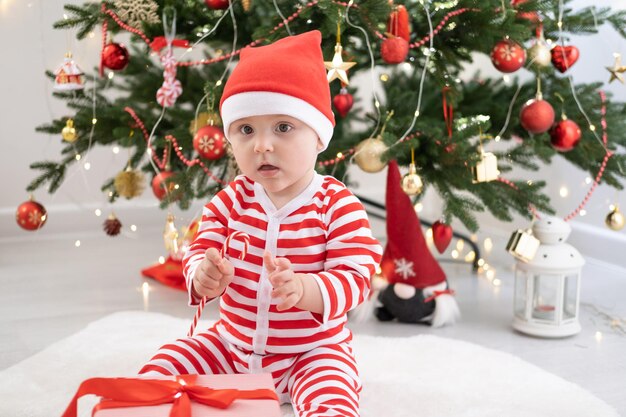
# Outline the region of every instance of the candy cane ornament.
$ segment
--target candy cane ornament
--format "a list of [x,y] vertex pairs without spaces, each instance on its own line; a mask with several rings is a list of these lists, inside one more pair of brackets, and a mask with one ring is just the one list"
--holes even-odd
[[[239,259],[242,260],[244,259],[246,255],[248,250],[250,237],[246,233],[235,231],[228,236],[223,245],[220,251],[220,256],[225,257],[230,247],[230,244],[233,239],[240,237],[244,244],[244,247],[240,254]],[[200,318],[205,305],[208,300],[208,297],[203,297],[198,307],[192,323],[190,327],[189,331],[187,335],[189,337],[193,336],[195,329]]]

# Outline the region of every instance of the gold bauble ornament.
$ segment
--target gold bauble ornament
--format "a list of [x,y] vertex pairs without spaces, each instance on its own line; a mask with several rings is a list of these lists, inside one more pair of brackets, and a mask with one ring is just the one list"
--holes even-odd
[[141,195],[145,187],[145,177],[140,171],[133,170],[129,166],[127,169],[117,174],[114,181],[114,186],[116,191],[119,195],[130,199]]
[[402,188],[405,193],[410,196],[415,196],[421,193],[423,188],[423,183],[420,177],[417,173],[415,164],[411,163],[409,166],[409,173],[405,175],[402,179]]
[[250,10],[251,6],[251,4],[252,0],[242,0],[242,6],[244,11],[247,12]]
[[547,67],[551,65],[551,51],[549,47],[545,42],[546,41],[538,40],[533,46],[528,49],[528,59],[534,66],[539,67]]
[[208,125],[222,127],[222,120],[217,112],[200,112],[197,118],[191,121],[189,127],[189,131],[192,136],[201,128]]
[[61,134],[63,139],[64,140],[71,143],[77,140],[77,135],[75,127],[74,129],[74,124],[73,119],[68,119],[66,123],[66,125],[62,130]]
[[379,172],[384,169],[387,164],[381,160],[383,154],[387,151],[388,147],[382,140],[380,136],[375,138],[369,138],[364,140],[358,144],[355,150],[355,160],[358,166],[364,171],[370,173],[374,173]]
[[624,228],[625,224],[625,219],[623,214],[619,211],[619,207],[615,206],[615,208],[606,216],[605,221],[606,224],[611,230],[618,231]]

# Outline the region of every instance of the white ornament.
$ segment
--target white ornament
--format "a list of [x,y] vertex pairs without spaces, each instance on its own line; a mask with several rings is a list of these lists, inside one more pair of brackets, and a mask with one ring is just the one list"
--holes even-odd
[[118,12],[120,19],[130,26],[136,29],[141,29],[143,23],[152,24],[161,23],[160,19],[156,12],[158,11],[158,4],[151,0],[115,0],[114,4]]
[[546,67],[551,65],[551,52],[548,46],[545,41],[539,40],[528,50],[528,54],[531,64],[541,67]]

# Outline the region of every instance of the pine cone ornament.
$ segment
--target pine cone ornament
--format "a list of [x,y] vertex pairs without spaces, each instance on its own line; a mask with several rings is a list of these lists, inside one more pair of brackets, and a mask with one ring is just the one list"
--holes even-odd
[[122,225],[120,221],[116,217],[112,212],[107,219],[103,224],[103,229],[107,235],[112,236],[116,236],[120,233]]

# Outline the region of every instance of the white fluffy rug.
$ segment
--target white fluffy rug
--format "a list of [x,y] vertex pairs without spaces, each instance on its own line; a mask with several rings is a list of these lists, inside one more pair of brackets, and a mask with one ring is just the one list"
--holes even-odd
[[[354,347],[360,366],[364,387],[362,398],[362,417],[471,417],[539,417],[546,416],[589,417],[617,417],[617,412],[601,400],[579,387],[511,355],[464,342],[427,335],[404,338],[387,338],[357,335],[354,341]],[[41,417],[60,416],[81,381],[93,376],[131,376],[164,342],[186,335],[190,321],[154,313],[120,312],[106,317],[24,361],[0,372],[0,416]],[[95,398],[80,401],[81,415],[87,416]],[[288,406],[283,406],[285,416],[292,416]]]

